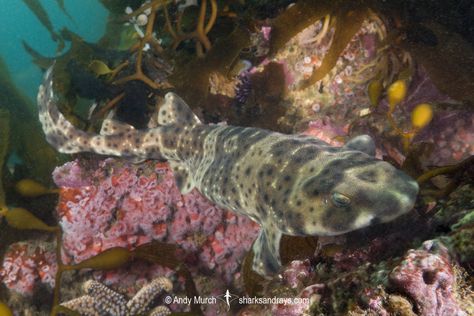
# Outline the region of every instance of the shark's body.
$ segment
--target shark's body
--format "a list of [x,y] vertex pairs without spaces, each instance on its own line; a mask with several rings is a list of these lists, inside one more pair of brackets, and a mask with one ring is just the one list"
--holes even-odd
[[261,225],[261,232],[254,245],[254,270],[263,275],[277,272],[280,266],[279,245],[282,234],[295,235],[338,235],[376,223],[389,221],[408,211],[413,207],[418,190],[416,182],[386,162],[374,158],[375,147],[370,136],[358,136],[341,148],[333,147],[313,137],[281,134],[262,129],[202,124],[181,98],[172,93],[168,93],[158,115],[158,127],[140,131],[128,125],[108,119],[104,121],[100,135],[88,133],[77,129],[66,120],[58,110],[53,92],[51,71],[48,72],[38,94],[39,116],[48,142],[61,152],[66,153],[89,152],[140,159],[167,159],[174,171],[178,187],[184,193],[196,188],[210,200],[221,206],[249,217]]

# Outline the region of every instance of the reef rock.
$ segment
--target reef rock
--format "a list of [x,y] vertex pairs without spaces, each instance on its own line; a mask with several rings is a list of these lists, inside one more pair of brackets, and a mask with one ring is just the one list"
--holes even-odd
[[427,241],[423,243],[422,249],[414,250],[409,250],[399,265],[393,269],[389,276],[390,282],[416,302],[416,306],[420,315],[461,316],[467,315],[460,307],[455,296],[455,275],[446,249],[442,244],[432,241]]

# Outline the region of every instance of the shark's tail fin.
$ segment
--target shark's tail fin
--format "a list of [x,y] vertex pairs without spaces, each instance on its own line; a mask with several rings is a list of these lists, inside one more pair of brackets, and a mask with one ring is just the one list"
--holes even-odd
[[136,161],[147,159],[162,159],[159,149],[161,142],[161,133],[160,128],[157,128],[145,131],[139,131],[130,125],[109,119],[104,120],[100,134],[87,133],[73,126],[62,114],[57,107],[58,98],[54,95],[53,84],[53,66],[47,70],[37,97],[39,116],[47,141],[60,152],[65,153],[92,152],[105,155],[121,156],[134,159]]
[[66,119],[58,109],[56,105],[57,99],[54,94],[53,87],[53,66],[46,71],[42,85],[40,85],[37,97],[37,101],[40,121],[48,143],[62,153],[76,153],[84,150],[81,145],[86,139],[86,143],[91,136],[87,133],[76,128],[68,121]]

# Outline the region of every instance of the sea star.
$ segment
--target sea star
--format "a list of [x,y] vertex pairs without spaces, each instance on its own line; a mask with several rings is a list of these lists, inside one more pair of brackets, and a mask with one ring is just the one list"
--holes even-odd
[[[159,293],[163,290],[170,292],[173,287],[172,283],[167,277],[157,277],[138,291],[133,298],[127,301],[125,296],[111,289],[98,281],[92,280],[85,282],[84,287],[85,295],[60,304],[62,306],[77,312],[85,316],[103,316],[107,315],[128,316],[140,315],[148,311],[150,305]],[[157,306],[148,314],[151,316],[162,316],[169,315],[171,312],[167,306]]]

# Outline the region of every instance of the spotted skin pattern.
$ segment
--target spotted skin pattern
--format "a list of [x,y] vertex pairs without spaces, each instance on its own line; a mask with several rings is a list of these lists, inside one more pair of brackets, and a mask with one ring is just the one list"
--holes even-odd
[[287,135],[256,128],[202,124],[182,99],[172,93],[167,94],[158,114],[158,126],[145,130],[135,130],[132,126],[108,119],[104,120],[100,134],[91,134],[77,129],[67,121],[57,109],[51,70],[48,70],[38,95],[39,116],[47,141],[59,151],[65,153],[89,152],[138,159],[167,159],[173,169],[178,187],[185,194],[195,187],[210,200],[221,206],[249,217],[260,224],[262,229],[253,247],[254,255],[253,269],[264,277],[278,272],[280,265],[279,245],[282,234],[298,236],[316,235],[323,236],[339,235],[377,223],[387,222],[413,209],[419,186],[414,180],[388,163],[374,158],[375,147],[371,137],[364,135],[355,138],[342,147],[332,147],[323,141],[309,136]]

